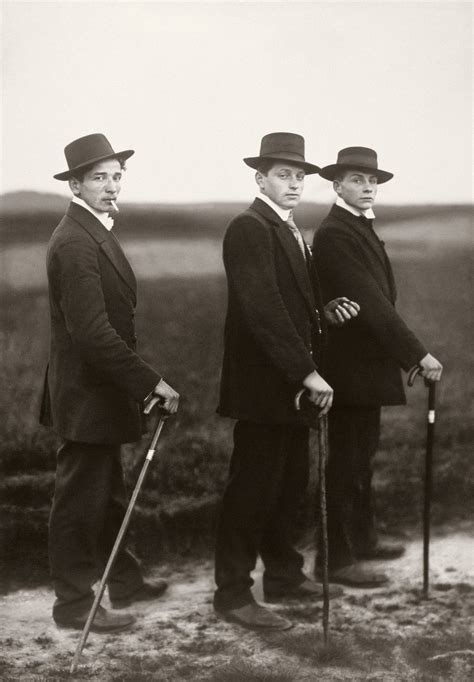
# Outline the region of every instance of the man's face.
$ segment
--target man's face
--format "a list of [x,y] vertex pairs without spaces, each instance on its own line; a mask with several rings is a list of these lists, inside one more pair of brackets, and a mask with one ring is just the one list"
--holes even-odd
[[286,209],[291,209],[297,205],[301,198],[304,186],[305,171],[299,167],[283,162],[274,164],[266,175],[258,171],[256,174],[256,181],[260,188],[261,192],[267,196],[281,208]]
[[343,177],[334,181],[334,188],[336,192],[346,203],[355,208],[363,211],[369,209],[374,205],[377,192],[377,176],[358,169],[346,171]]
[[85,201],[90,207],[100,212],[108,212],[111,208],[111,201],[117,198],[121,188],[122,171],[120,163],[117,159],[109,159],[97,163],[85,174],[82,181],[75,178],[70,178],[70,186],[75,196],[79,197]]

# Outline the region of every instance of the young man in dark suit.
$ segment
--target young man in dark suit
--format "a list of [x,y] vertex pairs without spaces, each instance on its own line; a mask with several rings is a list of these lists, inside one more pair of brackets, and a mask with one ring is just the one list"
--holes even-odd
[[262,139],[260,156],[243,159],[246,164],[257,171],[255,177],[260,193],[251,206],[232,221],[225,235],[223,253],[228,285],[228,303],[219,413],[238,420],[234,429],[234,445],[227,487],[224,494],[217,535],[215,576],[217,585],[214,602],[217,615],[252,629],[285,629],[291,626],[290,622],[256,603],[251,591],[252,581],[250,574],[260,553],[265,565],[263,584],[266,601],[279,601],[286,598],[322,598],[321,585],[307,578],[303,572],[303,557],[293,547],[291,535],[297,509],[307,486],[308,472],[308,428],[295,410],[294,399],[299,389],[305,387],[312,403],[326,413],[331,406],[333,391],[321,374],[322,355],[326,337],[326,321],[339,324],[357,314],[357,305],[342,297],[323,307],[316,271],[309,250],[293,220],[292,209],[300,202],[305,174],[318,173],[318,167],[305,161],[303,137],[290,133],[271,133]]
[[[51,319],[51,340],[48,370],[43,397],[41,423],[53,427],[63,440],[58,452],[54,496],[49,525],[49,548],[51,572],[56,596],[52,617],[59,625],[79,629],[83,627],[93,600],[92,586],[103,571],[125,513],[125,493],[120,455],[120,444],[138,440],[142,434],[141,406],[148,394],[160,396],[165,411],[171,414],[177,411],[179,396],[137,353],[134,317],[136,302],[136,281],[130,265],[112,230],[113,220],[108,213],[116,209],[125,161],[134,151],[115,152],[104,135],[92,134],[73,141],[64,150],[69,169],[53,177],[67,182],[74,196],[66,214],[53,233],[48,246],[47,265]],[[122,548],[111,572],[108,584],[109,596],[114,609],[157,597],[166,589],[165,581],[144,582],[138,562],[130,552]],[[91,628],[95,632],[108,632],[129,627],[135,620],[130,614],[117,614],[100,607]]]
[[431,380],[440,380],[442,367],[410,330],[395,309],[396,289],[392,268],[383,243],[377,236],[372,225],[374,217],[373,208],[378,186],[394,177],[391,173],[379,169],[375,151],[364,147],[350,147],[340,151],[336,163],[322,169],[319,175],[332,182],[338,199],[314,237],[313,252],[320,277],[324,300],[329,300],[343,291],[361,305],[359,317],[342,328],[331,328],[325,375],[334,388],[334,405],[329,415],[330,456],[327,473],[327,489],[330,577],[333,582],[359,587],[376,587],[388,581],[384,573],[374,571],[359,563],[359,559],[390,559],[401,555],[404,550],[401,544],[382,542],[377,539],[371,495],[372,460],[378,446],[381,406],[405,404],[405,396],[400,368],[406,371],[418,364],[422,369],[422,375]]

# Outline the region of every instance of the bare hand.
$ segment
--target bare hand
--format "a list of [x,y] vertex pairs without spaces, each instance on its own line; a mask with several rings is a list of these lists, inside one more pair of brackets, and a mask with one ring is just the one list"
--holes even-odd
[[443,367],[439,361],[435,357],[428,353],[419,363],[420,367],[422,368],[421,375],[429,381],[439,381],[443,370]]
[[328,413],[332,405],[333,399],[333,390],[321,376],[315,370],[305,378],[302,385],[308,390],[308,400],[320,408],[320,417]]
[[170,415],[175,414],[178,409],[180,395],[162,379],[157,385],[153,391],[153,395],[157,396],[161,398],[160,403],[161,409]]
[[325,305],[324,309],[325,317],[329,325],[341,326],[350,319],[357,317],[360,310],[360,307],[358,303],[351,301],[346,297],[339,297],[332,300]]

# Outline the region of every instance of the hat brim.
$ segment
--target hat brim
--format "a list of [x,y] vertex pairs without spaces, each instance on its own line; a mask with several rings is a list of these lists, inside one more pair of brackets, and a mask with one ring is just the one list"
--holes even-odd
[[319,171],[319,175],[325,179],[330,181],[334,180],[339,171],[348,170],[356,170],[358,169],[376,176],[379,184],[383,184],[393,178],[393,173],[378,169],[375,169],[371,167],[358,164],[357,165],[345,164],[332,164],[323,168]]
[[257,157],[247,157],[242,160],[250,167],[257,171],[262,161],[271,161],[276,163],[281,162],[288,163],[294,166],[302,167],[306,174],[315,174],[320,172],[320,167],[307,162],[289,158],[287,157],[259,156]]
[[101,161],[108,160],[106,159],[120,158],[125,161],[132,156],[135,152],[135,150],[131,150],[129,149],[111,154],[98,156],[100,157],[93,158],[68,170],[54,175],[53,177],[58,180],[67,180],[74,176],[75,171],[79,170],[86,167],[93,165]]

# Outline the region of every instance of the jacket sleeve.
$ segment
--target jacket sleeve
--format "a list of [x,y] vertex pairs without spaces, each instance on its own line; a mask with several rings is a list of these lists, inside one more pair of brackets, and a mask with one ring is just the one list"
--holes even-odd
[[143,400],[153,389],[160,380],[159,374],[133,351],[117,333],[110,323],[106,309],[99,268],[97,246],[90,241],[74,239],[60,245],[56,253],[59,287],[59,304],[64,316],[67,330],[82,360],[135,400]]
[[243,322],[259,348],[272,364],[291,383],[300,382],[316,368],[310,352],[297,330],[288,312],[278,287],[274,256],[274,246],[270,229],[248,216],[236,220],[230,225],[224,240],[224,262],[230,289],[237,299]]
[[331,290],[336,290],[360,304],[361,308],[356,324],[362,325],[378,342],[387,354],[397,361],[402,368],[407,371],[416,364],[426,355],[427,351],[400,316],[393,305],[383,293],[377,281],[369,271],[359,252],[357,242],[348,235],[339,233],[330,235],[326,232],[318,235],[315,242],[315,257],[319,267],[331,285]]

